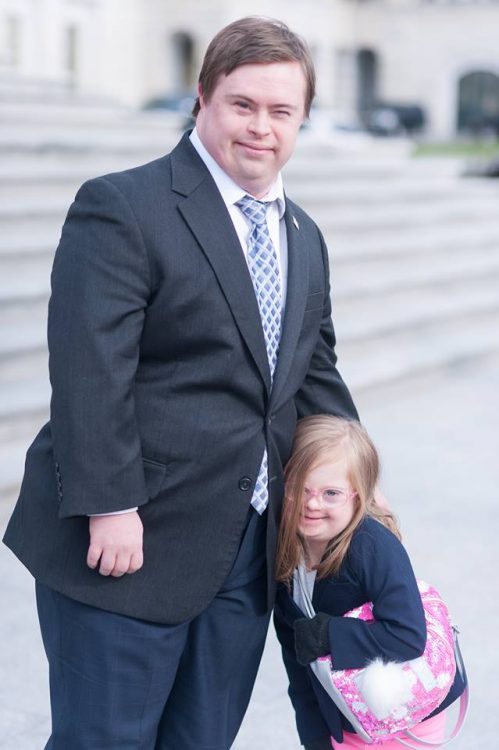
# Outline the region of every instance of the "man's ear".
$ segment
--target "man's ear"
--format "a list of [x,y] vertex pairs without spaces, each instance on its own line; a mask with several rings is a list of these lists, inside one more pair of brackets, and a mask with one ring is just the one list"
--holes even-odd
[[204,106],[204,98],[201,83],[199,82],[197,86],[197,91],[199,102],[200,107]]

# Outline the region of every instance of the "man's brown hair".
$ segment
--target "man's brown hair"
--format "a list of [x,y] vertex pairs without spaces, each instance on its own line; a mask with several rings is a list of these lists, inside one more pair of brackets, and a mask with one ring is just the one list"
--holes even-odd
[[[237,68],[246,64],[266,64],[280,62],[298,62],[302,67],[306,81],[305,113],[308,117],[315,92],[315,73],[313,61],[307,44],[301,37],[292,32],[284,22],[269,18],[257,16],[250,16],[238,20],[230,24],[217,33],[208,46],[199,76],[199,82],[203,97],[208,100],[215,89],[220,76],[229,74]],[[196,117],[200,109],[199,98],[197,98],[193,110],[193,116]]]

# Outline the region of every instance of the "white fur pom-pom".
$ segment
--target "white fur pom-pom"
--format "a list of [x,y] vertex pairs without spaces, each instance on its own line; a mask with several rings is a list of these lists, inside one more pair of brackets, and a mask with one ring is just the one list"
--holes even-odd
[[387,718],[391,713],[396,712],[399,717],[405,713],[404,706],[411,698],[411,689],[404,672],[402,665],[394,662],[385,662],[380,658],[375,658],[362,672],[357,679],[360,692],[372,713],[380,720]]

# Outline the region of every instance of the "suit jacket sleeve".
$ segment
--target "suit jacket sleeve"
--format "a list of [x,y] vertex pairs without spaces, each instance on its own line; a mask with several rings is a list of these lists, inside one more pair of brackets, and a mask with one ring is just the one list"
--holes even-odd
[[317,342],[305,380],[295,397],[298,418],[320,413],[332,414],[350,419],[359,419],[358,414],[349,391],[341,377],[336,367],[337,358],[335,352],[336,339],[331,316],[331,307],[328,253],[323,237],[319,231],[319,237],[323,259],[325,284],[322,321]]
[[111,512],[147,503],[140,442],[135,420],[134,381],[139,355],[139,345],[150,288],[149,269],[141,233],[130,206],[117,187],[104,177],[88,182],[80,189],[69,211],[56,254],[51,280],[52,288],[48,321],[49,365],[52,388],[51,427],[55,461],[62,487],[61,517]]

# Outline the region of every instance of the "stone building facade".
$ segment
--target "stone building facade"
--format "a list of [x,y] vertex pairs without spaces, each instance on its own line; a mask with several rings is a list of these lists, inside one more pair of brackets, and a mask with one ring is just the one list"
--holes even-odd
[[[318,104],[332,109],[339,122],[361,123],[375,102],[420,106],[426,113],[428,136],[449,139],[462,129],[499,128],[499,46],[496,39],[499,26],[499,0],[301,0],[253,0],[251,12],[283,19],[309,40],[318,69]],[[248,13],[248,3],[238,0],[101,0],[0,0],[0,89],[12,88],[67,92],[139,106],[156,97],[179,94],[195,89],[197,72],[208,41],[221,26]]]

